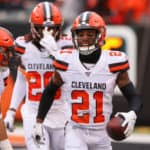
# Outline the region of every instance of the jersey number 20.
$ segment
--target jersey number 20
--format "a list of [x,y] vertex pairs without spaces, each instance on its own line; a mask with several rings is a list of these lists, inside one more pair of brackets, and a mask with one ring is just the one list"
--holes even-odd
[[[54,72],[46,72],[42,75],[44,76],[42,78],[41,74],[35,71],[32,71],[28,72],[28,85],[29,87],[28,92],[29,100],[32,101],[40,101],[43,90],[43,88],[45,88],[48,84],[50,81],[51,77],[53,73]],[[59,89],[56,94],[55,98],[56,100],[59,99],[61,94],[60,89]]]

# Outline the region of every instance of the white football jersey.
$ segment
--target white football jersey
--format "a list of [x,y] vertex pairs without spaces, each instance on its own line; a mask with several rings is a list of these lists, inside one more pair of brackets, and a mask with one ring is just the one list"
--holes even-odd
[[6,80],[9,75],[9,68],[4,67],[0,67],[0,95],[1,95],[4,89],[5,85],[5,78]]
[[[42,93],[44,89],[48,84],[52,75],[54,68],[52,64],[52,58],[50,57],[51,51],[46,51],[42,49],[39,50],[31,41],[27,42],[21,37],[16,40],[17,49],[21,54],[21,58],[24,68],[19,68],[19,69],[24,75],[26,82],[26,84],[25,103],[29,105],[30,109],[31,108],[37,112]],[[45,124],[51,127],[64,127],[66,120],[65,115],[64,117],[64,112],[66,112],[66,104],[65,100],[61,99],[61,89],[59,89],[55,97],[55,100],[53,104],[52,108],[49,112],[49,113],[45,119]],[[69,42],[65,39],[61,39],[57,42],[59,42],[58,46],[58,50],[59,50],[61,46],[61,41],[62,43],[64,48],[65,44],[65,41],[67,45],[68,43]],[[70,46],[72,42],[70,40]]]
[[105,128],[106,124],[109,119],[112,112],[112,98],[116,84],[116,79],[119,73],[119,72],[127,70],[129,67],[128,60],[127,56],[123,53],[119,51],[102,51],[100,58],[94,67],[88,69],[80,62],[79,58],[79,54],[78,50],[75,50],[68,52],[64,50],[64,52],[58,52],[60,53],[57,58],[54,62],[54,65],[58,72],[60,73],[64,83],[62,87],[62,93],[66,93],[63,96],[67,99],[68,105],[68,119],[73,125],[88,128]]

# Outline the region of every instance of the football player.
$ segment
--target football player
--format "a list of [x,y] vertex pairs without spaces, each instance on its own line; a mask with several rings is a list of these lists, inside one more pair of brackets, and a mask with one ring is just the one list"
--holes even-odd
[[[11,33],[6,29],[2,27],[0,27],[0,95],[1,95],[7,83],[7,79],[9,75],[9,61],[12,56],[13,56],[14,50],[14,39]],[[12,150],[12,147],[8,139],[8,138],[4,122],[2,117],[1,110],[0,111],[0,149],[3,150]]]
[[[67,47],[73,46],[72,41],[69,37],[63,36],[61,31],[63,20],[60,10],[52,3],[46,2],[41,2],[36,5],[32,11],[30,18],[31,31],[32,32],[24,36],[18,37],[15,42],[16,46],[15,48],[16,52],[20,53],[22,64],[18,67],[17,78],[15,83],[12,97],[10,106],[5,119],[5,123],[7,127],[10,131],[14,131],[14,117],[17,109],[21,101],[25,96],[25,102],[22,107],[21,112],[23,120],[23,124],[27,149],[32,150],[64,150],[64,128],[66,120],[65,112],[66,110],[66,102],[61,99],[61,90],[59,89],[56,95],[54,104],[52,109],[47,116],[44,123],[44,127],[40,124],[34,127],[35,122],[39,104],[43,90],[49,82],[54,70],[52,63],[52,61],[57,50]],[[32,130],[36,130],[37,132],[41,132],[46,136],[39,142],[34,141],[32,137]]]
[[[102,51],[100,48],[104,42],[106,33],[106,26],[104,21],[102,17],[96,13],[90,11],[86,11],[79,15],[75,20],[72,25],[71,31],[75,49],[68,53],[67,51],[59,52],[58,56],[53,63],[56,69],[52,77],[50,82],[43,92],[38,111],[36,122],[38,124],[43,122],[45,117],[53,102],[54,97],[57,90],[61,87],[63,93],[66,98],[68,105],[68,122],[65,129],[65,150],[112,150],[111,142],[106,132],[106,125],[112,113],[113,104],[112,103],[112,99],[114,91],[116,84],[120,89],[129,102],[130,110],[129,112],[121,112],[117,114],[123,116],[124,120],[123,125],[127,125],[127,128],[125,132],[127,138],[133,131],[137,116],[140,110],[141,106],[141,100],[138,96],[132,83],[129,78],[127,70],[129,69],[129,64],[128,59],[126,54],[120,51],[110,51],[112,50]],[[39,136],[42,140],[42,135],[39,134]]]

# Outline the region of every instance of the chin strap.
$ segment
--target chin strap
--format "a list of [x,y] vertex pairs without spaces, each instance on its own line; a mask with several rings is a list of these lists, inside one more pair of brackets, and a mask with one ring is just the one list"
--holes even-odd
[[82,55],[87,55],[92,54],[95,50],[96,52],[96,47],[97,46],[94,45],[90,46],[78,47],[79,51]]

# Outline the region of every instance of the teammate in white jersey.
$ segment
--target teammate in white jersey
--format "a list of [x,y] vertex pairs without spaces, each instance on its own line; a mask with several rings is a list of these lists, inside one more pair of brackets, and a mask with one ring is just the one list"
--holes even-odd
[[[64,47],[73,46],[71,39],[61,35],[61,29],[63,20],[61,13],[57,7],[53,4],[48,2],[41,2],[35,6],[31,14],[30,20],[31,26],[31,33],[21,37],[17,38],[15,42],[16,44],[16,51],[22,55],[20,55],[22,63],[18,68],[17,77],[14,87],[13,93],[10,106],[6,116],[5,121],[7,128],[12,132],[14,128],[14,119],[15,113],[21,101],[25,96],[25,102],[22,107],[21,111],[23,120],[23,124],[27,149],[30,150],[64,150],[64,128],[66,121],[65,110],[66,112],[66,102],[61,99],[61,90],[59,89],[56,95],[55,100],[53,107],[50,111],[46,118],[43,126],[40,124],[34,127],[36,116],[38,110],[38,106],[40,101],[43,90],[49,82],[51,77],[54,70],[52,63],[53,58],[52,53]],[[38,132],[44,133],[45,137],[40,143],[33,141],[32,134],[32,130],[36,130]]]
[[[9,75],[9,63],[10,57],[14,56],[13,55],[14,47],[13,41],[14,43],[14,39],[11,33],[6,29],[2,27],[0,27],[0,98],[1,100],[1,95],[7,83],[7,79]],[[8,139],[8,138],[4,122],[2,117],[1,110],[0,108],[0,149],[3,150],[12,150],[12,147]]]
[[109,139],[105,129],[108,121],[112,112],[112,97],[114,93],[115,86],[117,85],[120,89],[129,102],[130,110],[129,112],[123,112],[117,113],[124,117],[124,122],[127,127],[126,136],[128,136],[132,133],[136,121],[137,115],[141,107],[141,102],[140,98],[136,95],[135,89],[132,83],[129,78],[127,70],[129,69],[128,59],[125,53],[118,51],[102,51],[100,47],[104,42],[106,31],[105,23],[101,16],[100,16],[94,12],[86,11],[77,17],[73,23],[72,28],[71,28],[74,45],[76,49],[69,53],[65,50],[59,51],[58,57],[54,61],[54,65],[56,69],[53,75],[49,84],[45,89],[42,95],[37,116],[37,124],[43,122],[46,115],[53,102],[54,96],[58,88],[62,88],[63,95],[67,101],[68,105],[68,122],[66,126],[65,135],[65,150],[112,150],[110,139]]

